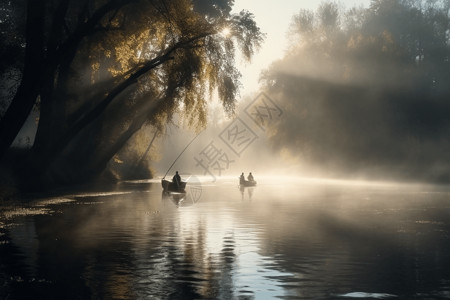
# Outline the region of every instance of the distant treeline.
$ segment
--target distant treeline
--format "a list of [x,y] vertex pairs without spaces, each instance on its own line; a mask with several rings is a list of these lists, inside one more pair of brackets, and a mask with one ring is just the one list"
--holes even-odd
[[290,48],[284,58],[274,63],[262,76],[267,89],[286,111],[271,139],[273,144],[297,157],[304,167],[312,167],[335,175],[442,181],[450,181],[450,1],[374,0],[368,8],[343,9],[333,2],[324,3],[315,11],[302,10],[294,16],[289,32]]

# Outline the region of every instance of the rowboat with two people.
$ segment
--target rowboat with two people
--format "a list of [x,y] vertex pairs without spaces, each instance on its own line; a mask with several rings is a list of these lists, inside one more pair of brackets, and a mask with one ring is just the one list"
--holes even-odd
[[250,172],[247,178],[247,181],[245,178],[244,173],[241,174],[239,178],[239,185],[245,187],[256,186],[257,182],[255,181],[253,176],[251,172]]

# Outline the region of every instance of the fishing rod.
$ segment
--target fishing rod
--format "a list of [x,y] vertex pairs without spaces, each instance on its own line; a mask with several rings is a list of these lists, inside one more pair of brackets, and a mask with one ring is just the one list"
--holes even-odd
[[185,151],[193,142],[202,132],[201,132],[197,134],[187,145],[183,150],[177,157],[167,171],[164,176],[163,178],[164,180],[166,176],[172,167],[178,159]]

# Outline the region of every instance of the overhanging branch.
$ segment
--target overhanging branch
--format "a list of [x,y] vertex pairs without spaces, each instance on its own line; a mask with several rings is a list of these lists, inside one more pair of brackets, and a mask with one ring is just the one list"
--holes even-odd
[[186,46],[213,33],[207,32],[179,42],[178,42],[164,51],[162,51],[163,54],[141,65],[125,79],[114,88],[105,97],[99,104],[73,124],[61,139],[53,154],[56,155],[62,151],[71,140],[75,136],[101,116],[101,115],[117,96],[121,94],[125,89],[136,83],[139,78],[151,70],[168,61],[173,59],[173,55],[177,50]]

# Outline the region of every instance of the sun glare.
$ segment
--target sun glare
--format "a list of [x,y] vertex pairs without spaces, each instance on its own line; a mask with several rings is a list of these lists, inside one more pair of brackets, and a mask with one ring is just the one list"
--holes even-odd
[[226,27],[222,29],[220,33],[221,33],[221,35],[225,37],[229,37],[231,35],[231,31],[229,27]]

